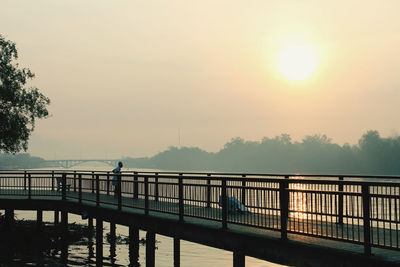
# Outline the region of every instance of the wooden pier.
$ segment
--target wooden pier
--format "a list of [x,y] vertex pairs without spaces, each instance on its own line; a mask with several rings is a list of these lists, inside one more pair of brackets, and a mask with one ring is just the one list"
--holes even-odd
[[[320,266],[354,265],[373,266],[381,265],[392,266],[400,265],[400,248],[399,241],[400,211],[399,181],[397,177],[299,176],[293,175],[241,174],[165,173],[123,173],[117,176],[118,194],[114,196],[113,175],[106,172],[57,172],[51,171],[31,172],[0,172],[0,209],[6,210],[6,217],[16,209],[38,210],[38,228],[40,226],[43,210],[56,210],[58,223],[58,211],[61,211],[61,223],[66,226],[69,213],[81,214],[85,212],[101,226],[104,221],[129,226],[131,258],[138,257],[135,244],[138,240],[138,229],[147,230],[146,266],[155,266],[154,245],[156,233],[174,238],[174,266],[179,266],[180,239],[232,251],[234,266],[245,266],[245,255],[282,264]],[[240,212],[231,204],[232,199],[239,200],[248,208],[248,212]],[[101,249],[102,239],[96,243],[96,256],[100,266],[102,261]],[[98,226],[97,237],[102,238],[102,230]],[[61,183],[58,191],[56,183]]]

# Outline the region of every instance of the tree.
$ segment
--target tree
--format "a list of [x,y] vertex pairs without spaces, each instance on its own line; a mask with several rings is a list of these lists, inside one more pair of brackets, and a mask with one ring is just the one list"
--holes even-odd
[[331,139],[329,138],[325,135],[315,134],[316,135],[307,136],[303,139],[303,143],[304,145],[308,145],[310,146],[315,145],[319,146],[322,145],[326,145],[331,144]]
[[18,54],[15,43],[7,40],[0,34],[0,151],[15,153],[22,150],[26,151],[30,135],[34,129],[35,125],[35,120],[47,117],[48,113],[47,106],[50,102],[49,98],[40,93],[38,89],[34,87],[26,87],[27,81],[34,78],[35,75],[28,68],[20,68],[18,63],[14,62],[18,59]]
[[362,150],[372,154],[381,150],[383,143],[383,139],[381,139],[379,132],[375,130],[370,130],[362,136],[362,137],[359,141],[359,146]]

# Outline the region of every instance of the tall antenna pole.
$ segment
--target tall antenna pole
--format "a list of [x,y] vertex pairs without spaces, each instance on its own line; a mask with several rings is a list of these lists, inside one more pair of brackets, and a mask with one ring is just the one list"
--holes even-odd
[[180,128],[178,128],[178,139],[179,149],[181,146],[181,141],[180,132]]

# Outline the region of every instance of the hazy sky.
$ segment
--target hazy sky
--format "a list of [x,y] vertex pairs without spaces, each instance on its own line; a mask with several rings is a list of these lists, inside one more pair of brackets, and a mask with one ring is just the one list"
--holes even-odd
[[[50,118],[38,121],[28,152],[48,159],[77,157],[88,158],[114,158],[124,156],[150,156],[171,146],[179,144],[178,129],[182,146],[197,146],[208,151],[217,151],[232,138],[239,136],[247,140],[257,140],[285,133],[290,133],[294,140],[300,140],[307,134],[326,134],[338,143],[356,143],[362,134],[371,129],[378,130],[383,137],[397,134],[399,130],[400,88],[400,21],[399,16],[400,0],[376,1],[320,1],[234,1],[204,0],[200,1],[148,0],[143,1],[57,0],[0,0],[0,34],[17,43],[21,65],[30,68],[37,76],[32,83],[51,99]],[[276,61],[281,50],[292,45],[304,45],[312,48],[317,56],[316,68],[310,78],[300,81],[289,80],[279,72]]]

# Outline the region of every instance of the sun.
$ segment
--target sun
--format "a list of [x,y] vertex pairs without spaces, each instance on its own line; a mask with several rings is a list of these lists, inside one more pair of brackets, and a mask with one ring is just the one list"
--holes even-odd
[[280,73],[287,79],[295,81],[302,81],[307,79],[311,77],[315,70],[317,66],[317,54],[315,48],[311,47],[313,46],[298,45],[288,47],[280,51],[277,56],[277,67]]

